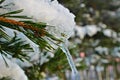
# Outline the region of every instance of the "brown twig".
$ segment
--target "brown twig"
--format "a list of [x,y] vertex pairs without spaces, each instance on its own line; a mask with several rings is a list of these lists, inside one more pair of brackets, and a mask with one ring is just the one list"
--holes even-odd
[[23,22],[21,22],[14,20],[3,17],[0,17],[0,22],[3,22],[11,24],[17,26],[21,27],[32,30],[33,32],[34,30],[34,33],[38,36],[44,36],[46,33],[45,29],[40,29],[33,26],[29,24],[27,24]]

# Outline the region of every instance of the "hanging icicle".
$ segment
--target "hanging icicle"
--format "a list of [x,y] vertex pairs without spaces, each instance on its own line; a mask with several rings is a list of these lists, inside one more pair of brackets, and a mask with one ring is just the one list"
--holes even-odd
[[64,44],[66,43],[63,43],[60,45],[62,50],[65,54],[67,58],[69,64],[71,68],[72,72],[74,76],[74,79],[76,80],[80,80],[79,77],[79,75],[74,63],[74,62],[70,53],[66,45]]

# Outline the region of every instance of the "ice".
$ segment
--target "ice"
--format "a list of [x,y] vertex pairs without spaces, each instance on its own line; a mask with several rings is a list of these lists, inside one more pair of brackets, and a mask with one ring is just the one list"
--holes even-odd
[[71,68],[72,72],[74,76],[74,80],[80,80],[79,77],[79,75],[74,63],[74,62],[70,53],[67,47],[63,42],[60,46],[60,47],[65,54],[67,58],[69,64]]

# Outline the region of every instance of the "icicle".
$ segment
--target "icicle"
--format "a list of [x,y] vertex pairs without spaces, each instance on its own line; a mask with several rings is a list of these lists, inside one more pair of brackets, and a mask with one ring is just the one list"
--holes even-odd
[[79,75],[74,63],[71,55],[70,54],[70,53],[67,47],[63,42],[61,45],[62,52],[63,51],[67,57],[68,62],[72,70],[72,72],[75,76],[75,80],[80,80],[79,77]]

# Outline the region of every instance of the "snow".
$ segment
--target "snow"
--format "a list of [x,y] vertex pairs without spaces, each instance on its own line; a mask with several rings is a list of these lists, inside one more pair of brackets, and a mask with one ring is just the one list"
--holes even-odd
[[120,47],[115,47],[113,50],[112,55],[118,57],[120,57]]
[[105,36],[113,38],[117,38],[117,33],[114,31],[110,29],[105,29],[103,32]]
[[91,36],[95,35],[98,31],[98,29],[96,25],[87,25],[85,26],[87,34],[91,37]]
[[[52,0],[54,1],[48,0],[6,0],[6,2],[4,4],[13,2],[15,5],[16,6],[12,6],[12,9],[24,9],[24,11],[20,14],[23,14],[33,18],[33,21],[42,22],[47,23],[47,25],[51,25],[46,27],[47,31],[53,35],[54,36],[65,41],[72,35],[74,27],[75,27],[75,23],[74,19],[75,17],[72,13],[71,14],[69,10],[60,4],[59,4],[57,0]],[[49,54],[49,55],[47,55],[43,57],[41,57],[41,64],[42,64],[47,61],[50,60],[46,58],[49,56],[53,57],[54,55]],[[20,37],[22,38],[25,36]],[[41,56],[43,56],[42,54]],[[52,46],[52,43],[51,44]]]
[[85,29],[83,27],[77,26],[75,28],[76,32],[77,31],[76,35],[80,37],[80,39],[83,39],[85,37],[86,33]]
[[[42,65],[44,63],[49,61],[49,58],[53,58],[54,56],[55,55],[51,52],[45,52],[45,53],[43,52],[41,53],[40,54],[40,65]],[[46,53],[46,55],[44,54]]]
[[[69,10],[60,4],[59,4],[57,0],[51,0],[53,1],[49,0],[7,0],[1,5],[12,4],[9,6],[7,6],[8,11],[15,10],[24,9],[24,10],[20,15],[22,14],[23,16],[23,14],[33,18],[33,21],[48,23],[46,24],[51,26],[47,26],[47,28],[46,28],[48,32],[52,34],[54,36],[58,38],[63,39],[63,42],[65,39],[65,41],[72,35],[75,24],[74,18],[76,17],[71,13],[70,12]],[[18,35],[17,36],[28,43],[29,43],[32,48],[33,48],[34,52],[35,53],[27,53],[29,54],[27,55],[31,57],[31,62],[39,60],[39,55],[40,57],[39,53],[42,53],[39,50],[39,49],[38,45],[37,45],[30,40],[22,33],[18,32],[18,31],[6,28],[6,32],[12,37],[14,36],[13,32],[15,31]],[[31,66],[32,64],[26,61],[24,63],[19,60],[15,59],[11,59],[16,62],[20,65],[20,66],[25,67]],[[48,53],[50,55],[45,56],[41,58],[41,62],[43,63],[49,60],[47,58],[48,56],[52,57],[55,55]],[[53,45],[52,42],[51,45]]]
[[95,48],[95,52],[96,50],[98,53],[108,55],[109,53],[108,48],[106,47],[99,46]]
[[86,6],[83,2],[82,4],[81,2],[80,7],[84,8]]
[[76,26],[75,29],[76,31],[76,35],[80,37],[80,39],[85,39],[83,38],[87,35],[91,37],[95,35],[100,29],[95,25],[87,25],[83,27],[81,26]]
[[7,77],[9,77],[15,80],[28,80],[26,75],[25,75],[23,70],[15,63],[4,57],[8,65],[7,67],[5,63],[5,62],[0,54],[0,78]]
[[12,7],[14,8],[12,9],[24,9],[23,13],[21,14],[24,14],[28,16],[33,18],[35,21],[39,22],[43,22],[49,24],[47,25],[52,25],[50,26],[49,26],[45,29],[49,30],[47,31],[56,37],[65,40],[69,38],[73,32],[73,29],[75,25],[75,21],[74,20],[75,16],[71,13],[70,12],[69,10],[60,4],[59,4],[57,0],[52,1],[50,0],[6,0],[6,3],[3,4],[9,3],[12,2],[16,5]]
[[116,32],[113,30],[106,27],[108,26],[102,23],[99,23],[97,27],[97,25],[92,25],[78,26],[78,24],[75,28],[76,34],[72,35],[72,37],[76,35],[77,36],[81,39],[84,39],[86,35],[90,36],[91,37],[97,34],[97,32],[102,32],[105,36],[115,39],[117,41],[119,41],[119,36],[118,38],[117,32]]
[[97,25],[104,29],[107,28],[107,25],[101,22]]
[[103,32],[105,36],[112,37],[112,30],[110,29],[105,29]]

